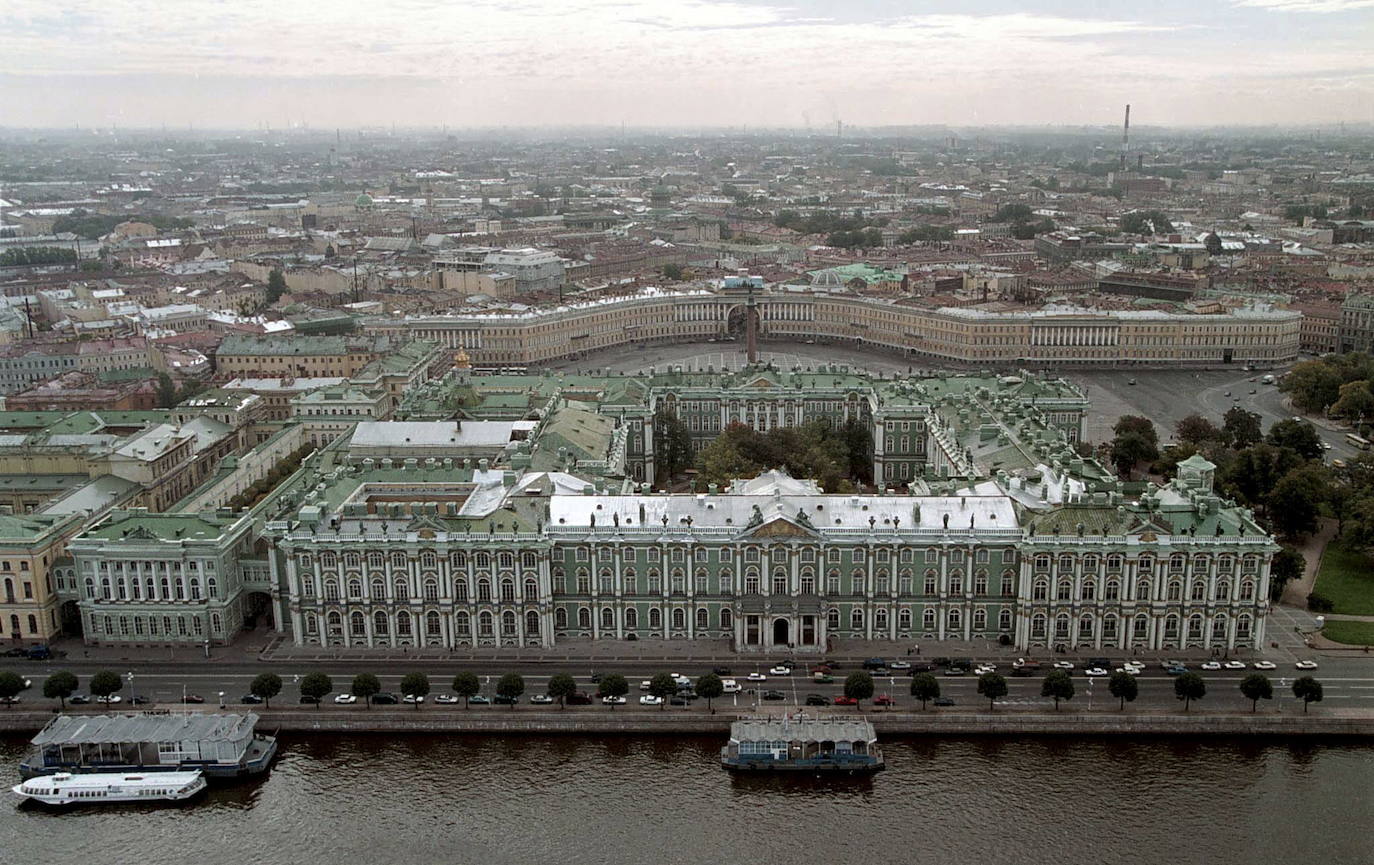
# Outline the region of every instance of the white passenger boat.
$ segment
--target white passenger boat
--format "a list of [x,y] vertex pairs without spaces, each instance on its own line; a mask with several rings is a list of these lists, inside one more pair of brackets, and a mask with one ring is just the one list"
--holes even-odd
[[48,805],[61,805],[90,803],[179,801],[193,797],[206,788],[206,782],[201,771],[183,772],[155,772],[144,774],[120,773],[59,773],[31,778],[12,788],[17,795]]

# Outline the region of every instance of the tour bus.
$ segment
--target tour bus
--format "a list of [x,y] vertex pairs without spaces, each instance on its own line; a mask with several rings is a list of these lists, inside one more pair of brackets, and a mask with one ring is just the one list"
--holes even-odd
[[1360,450],[1370,450],[1370,441],[1353,433],[1348,433],[1345,437],[1346,442],[1352,446]]

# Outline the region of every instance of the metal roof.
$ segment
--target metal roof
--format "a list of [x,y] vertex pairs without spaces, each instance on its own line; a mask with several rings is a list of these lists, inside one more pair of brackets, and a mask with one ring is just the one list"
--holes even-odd
[[854,718],[792,718],[785,717],[778,719],[752,719],[733,722],[731,728],[731,740],[740,742],[751,741],[858,741],[872,742],[877,739],[872,724],[865,720]]
[[33,744],[38,746],[113,743],[185,741],[236,741],[251,733],[259,718],[252,712],[245,714],[108,715],[66,715],[55,718],[32,739]]

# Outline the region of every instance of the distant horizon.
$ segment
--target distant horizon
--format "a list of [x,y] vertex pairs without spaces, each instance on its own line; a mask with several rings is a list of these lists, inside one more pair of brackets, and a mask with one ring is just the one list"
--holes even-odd
[[595,127],[809,129],[821,135],[841,121],[848,127],[1114,126],[1129,101],[1138,126],[1160,128],[1299,127],[1374,124],[1374,0],[1158,0],[1149,6],[1096,0],[983,0],[973,12],[964,0],[530,0],[339,0],[323,5],[261,0],[179,0],[173,9],[152,0],[8,0],[0,9],[0,97],[5,123],[22,128],[203,126],[233,130],[300,123],[322,128],[359,124],[490,128]]

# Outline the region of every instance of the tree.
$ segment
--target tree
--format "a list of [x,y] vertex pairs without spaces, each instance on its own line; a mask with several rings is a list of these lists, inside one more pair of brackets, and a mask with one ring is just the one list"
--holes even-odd
[[1223,438],[1233,449],[1240,449],[1259,443],[1261,438],[1260,416],[1256,413],[1247,411],[1239,406],[1232,406],[1223,417]]
[[672,411],[667,409],[660,409],[654,416],[655,475],[665,482],[692,465],[693,451],[691,435],[687,424]]
[[1177,439],[1181,442],[1196,444],[1221,440],[1223,436],[1222,430],[1210,421],[1198,414],[1191,414],[1177,422],[1175,426],[1175,432]]
[[1192,701],[1202,699],[1206,693],[1206,683],[1199,674],[1192,672],[1187,672],[1179,675],[1174,679],[1174,689],[1176,698],[1185,701],[1185,711],[1188,710]]
[[269,273],[267,282],[266,301],[268,305],[275,304],[287,290],[287,284],[281,271],[279,268],[273,268]]
[[1321,440],[1313,424],[1286,419],[1274,423],[1267,436],[1267,442],[1277,447],[1291,449],[1304,459],[1316,459],[1322,457],[1324,450]]
[[1374,414],[1374,392],[1370,388],[1370,381],[1360,380],[1346,383],[1340,386],[1338,399],[1330,406],[1330,414],[1335,417],[1344,418],[1362,426],[1368,417]]
[[452,688],[456,695],[464,698],[465,709],[470,708],[469,699],[481,692],[481,682],[477,675],[471,672],[461,672],[456,674],[452,682]]
[[102,670],[92,675],[89,684],[90,693],[98,698],[108,697],[121,689],[123,682],[119,674],[112,671]]
[[513,711],[515,703],[525,690],[525,682],[521,675],[514,673],[507,673],[498,680],[496,687],[497,696],[510,699],[511,710]]
[[1122,216],[1119,223],[1122,232],[1134,234],[1166,234],[1174,231],[1174,226],[1171,222],[1161,211],[1155,210],[1147,211],[1133,211]]
[[[565,708],[565,702],[566,698],[576,693],[577,689],[576,683],[572,676],[565,674],[555,674],[549,680],[547,692],[548,696],[558,699],[561,709]],[[455,680],[455,690],[457,690],[457,685]]]
[[1338,400],[1343,379],[1341,375],[1332,365],[1322,359],[1306,361],[1297,364],[1280,380],[1279,389],[1290,397],[1294,405],[1303,412],[1316,414],[1321,412]]
[[1295,697],[1303,701],[1305,714],[1307,712],[1309,704],[1313,702],[1321,702],[1323,698],[1323,688],[1320,682],[1309,676],[1304,676],[1295,680],[1292,685],[1292,691]]
[[[609,697],[622,698],[629,692],[629,685],[624,676],[619,674],[611,674],[603,677],[599,685],[598,693],[602,697]],[[614,711],[615,702],[611,702],[611,707]]]
[[1301,579],[1305,570],[1305,559],[1297,549],[1291,546],[1283,546],[1280,551],[1276,553],[1271,561],[1270,572],[1270,588],[1271,600],[1277,601],[1282,596],[1284,588],[1291,581]]
[[171,408],[177,404],[177,390],[175,382],[167,372],[159,372],[157,375],[156,396],[158,408]]
[[1054,701],[1057,711],[1061,700],[1071,700],[1075,692],[1074,683],[1067,671],[1056,669],[1047,674],[1042,682],[1041,697],[1051,697]]
[[45,697],[51,699],[59,699],[63,711],[65,711],[65,700],[75,692],[79,685],[77,677],[68,671],[58,671],[49,675],[44,684],[43,692]]
[[1267,497],[1266,502],[1273,526],[1279,534],[1289,537],[1296,537],[1308,534],[1316,529],[1321,505],[1327,498],[1331,483],[1330,475],[1324,466],[1313,463],[1291,470],[1281,478]]
[[682,279],[684,271],[682,266],[677,263],[670,262],[663,265],[662,270],[662,274],[666,279],[678,280]]
[[1218,256],[1222,254],[1223,250],[1222,240],[1215,232],[1211,232],[1207,236],[1204,241],[1205,248],[1210,256]]
[[1153,424],[1147,417],[1126,415],[1119,418],[1113,428],[1115,436],[1111,444],[1112,461],[1120,473],[1127,474],[1140,462],[1153,461],[1158,458],[1158,436]]
[[427,675],[419,672],[411,672],[403,676],[400,682],[400,689],[403,695],[414,698],[414,704],[417,711],[420,705],[420,699],[430,693],[430,683]]
[[1004,676],[993,671],[980,676],[977,686],[977,693],[989,699],[989,709],[993,710],[996,699],[1007,696],[1009,689],[1008,684]]
[[844,689],[845,696],[854,699],[860,703],[864,700],[871,698],[874,692],[874,684],[873,677],[867,672],[859,671],[849,675],[845,680]]
[[723,696],[724,692],[723,682],[719,676],[713,673],[707,673],[698,678],[695,689],[698,696],[707,699],[709,713],[714,714],[712,703],[713,699]]
[[270,709],[270,699],[278,695],[282,687],[282,681],[280,676],[274,673],[261,673],[254,678],[250,684],[250,693],[263,699],[266,706]]
[[677,682],[670,673],[660,673],[653,676],[650,681],[649,690],[650,694],[661,699],[660,708],[666,706],[668,699],[677,692]]
[[1108,683],[1109,693],[1120,700],[1120,709],[1124,711],[1125,702],[1134,702],[1138,694],[1138,682],[1135,676],[1123,670],[1117,670],[1111,674]]
[[24,680],[20,675],[11,671],[1,671],[0,676],[0,701],[4,701],[8,709],[12,707],[12,699],[18,695],[24,688]]
[[1247,503],[1254,505],[1262,503],[1284,475],[1300,463],[1300,459],[1291,451],[1264,444],[1257,444],[1239,451],[1225,466],[1221,476],[1223,484],[1236,497]]
[[1022,222],[1030,219],[1033,214],[1032,208],[1026,204],[1016,203],[1002,205],[988,221],[995,222]]
[[1257,703],[1259,699],[1273,699],[1273,688],[1270,679],[1261,673],[1254,672],[1245,676],[1239,684],[1240,690],[1245,697],[1252,700],[1252,712],[1257,711]]
[[370,709],[372,697],[380,692],[380,683],[377,677],[371,673],[363,673],[355,676],[351,685],[351,693],[356,697],[364,698],[366,704]]
[[330,676],[321,672],[312,672],[301,678],[299,685],[299,689],[302,696],[314,698],[316,705],[333,690],[332,680]]
[[938,680],[932,675],[928,673],[921,673],[911,677],[910,692],[913,697],[920,700],[924,711],[928,700],[937,699],[940,695],[940,685]]

